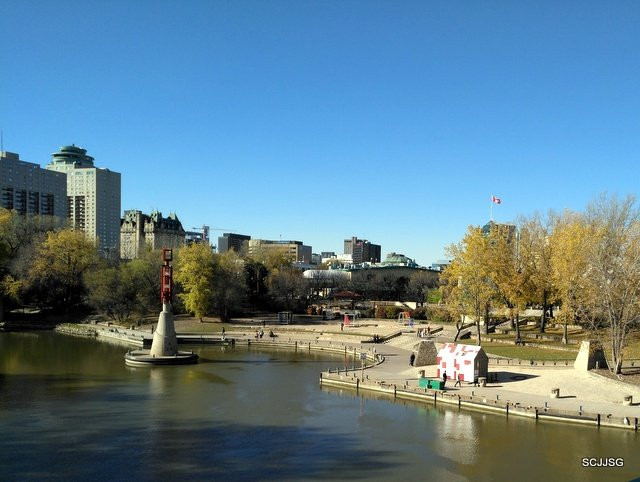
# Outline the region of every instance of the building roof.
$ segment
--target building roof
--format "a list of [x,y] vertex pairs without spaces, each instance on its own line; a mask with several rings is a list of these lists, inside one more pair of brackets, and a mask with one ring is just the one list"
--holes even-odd
[[90,156],[86,155],[87,150],[76,146],[72,144],[71,146],[64,146],[60,147],[58,152],[52,153],[52,163],[59,163],[79,165],[77,167],[93,167],[94,158]]
[[449,356],[453,355],[455,357],[462,357],[470,359],[476,358],[480,354],[486,355],[482,347],[477,345],[471,345],[451,343],[445,343],[442,349],[440,349],[438,353],[438,357]]

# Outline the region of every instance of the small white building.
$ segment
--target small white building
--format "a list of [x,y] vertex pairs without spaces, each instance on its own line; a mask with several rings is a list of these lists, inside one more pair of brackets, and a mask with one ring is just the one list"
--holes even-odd
[[445,372],[448,380],[459,380],[468,382],[472,382],[480,377],[486,377],[488,372],[488,358],[482,347],[475,345],[469,345],[450,343],[446,343],[438,353],[436,360],[437,362],[437,375],[440,379]]

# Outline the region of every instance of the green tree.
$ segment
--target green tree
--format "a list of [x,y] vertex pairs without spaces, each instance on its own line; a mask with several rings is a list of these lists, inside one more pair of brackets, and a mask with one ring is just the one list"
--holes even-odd
[[130,263],[126,263],[116,267],[103,266],[87,273],[85,280],[87,284],[89,305],[108,316],[115,321],[122,323],[128,320],[137,303],[138,286]]
[[160,271],[162,264],[162,250],[159,249],[155,250],[147,249],[137,258],[126,263],[137,288],[136,293],[136,310],[141,313],[145,313],[158,311],[161,307],[160,294]]
[[269,272],[266,266],[260,262],[250,258],[246,258],[244,261],[245,279],[247,298],[250,305],[253,309],[259,309],[264,307],[268,292],[267,279]]

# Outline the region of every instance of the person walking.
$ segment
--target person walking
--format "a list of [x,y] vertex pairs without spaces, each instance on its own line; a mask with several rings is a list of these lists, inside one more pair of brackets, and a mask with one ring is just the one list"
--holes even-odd
[[410,356],[409,366],[410,364],[410,366],[414,366],[415,359],[416,357],[414,353],[413,352]]
[[443,388],[446,384],[447,378],[447,376],[446,372],[444,372],[442,377],[443,383]]

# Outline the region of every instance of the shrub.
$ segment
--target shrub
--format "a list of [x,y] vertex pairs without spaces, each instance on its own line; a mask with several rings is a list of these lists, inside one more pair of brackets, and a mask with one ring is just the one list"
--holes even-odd
[[401,312],[406,311],[402,308],[397,306],[387,306],[385,309],[385,317],[388,319],[396,319]]
[[449,310],[445,307],[437,306],[439,307],[428,307],[428,319],[429,319],[435,322],[451,322],[455,321],[452,316]]
[[417,320],[427,320],[428,318],[428,308],[426,307],[417,307],[413,312],[412,317]]

